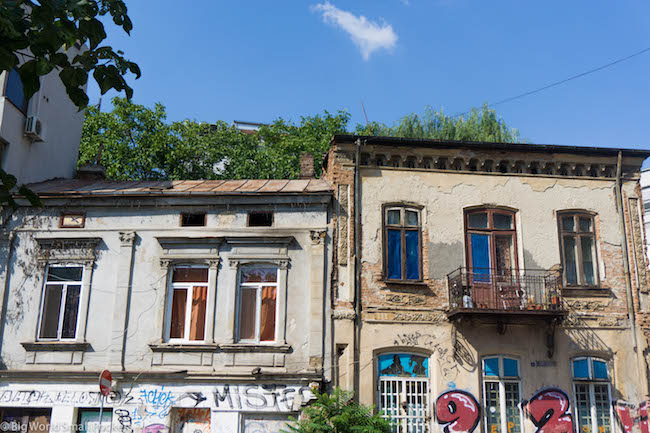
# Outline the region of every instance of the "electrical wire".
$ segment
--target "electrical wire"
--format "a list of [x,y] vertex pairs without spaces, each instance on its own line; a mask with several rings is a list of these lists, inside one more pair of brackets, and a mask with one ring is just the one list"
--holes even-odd
[[[602,70],[633,58],[650,51],[650,47],[649,47],[635,53],[606,64],[595,68],[570,77],[533,90],[509,97],[487,105],[488,107],[492,107],[516,100],[548,89],[565,83]],[[450,118],[454,118],[462,116],[471,112],[471,110],[466,111],[452,116]]]

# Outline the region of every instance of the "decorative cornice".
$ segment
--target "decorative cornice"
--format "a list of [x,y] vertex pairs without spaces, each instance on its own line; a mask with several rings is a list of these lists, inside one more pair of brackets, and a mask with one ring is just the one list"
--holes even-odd
[[356,316],[354,310],[348,309],[336,309],[332,311],[332,318],[336,320],[355,320]]
[[325,241],[326,235],[327,234],[325,230],[310,230],[310,235],[311,243],[314,245],[323,245]]
[[130,247],[133,245],[135,238],[135,232],[133,231],[130,231],[126,232],[119,232],[119,236],[120,242],[122,247]]
[[164,258],[161,258],[160,260],[160,264],[161,268],[165,269],[165,270],[169,268],[173,260]]
[[97,246],[102,240],[101,238],[41,238],[36,240],[39,246],[37,254],[37,258],[38,262],[57,263],[72,262],[81,263],[87,266],[92,266],[95,259],[95,254]]
[[237,343],[233,344],[223,344],[219,345],[220,350],[224,352],[233,352],[256,353],[262,352],[265,353],[289,353],[292,349],[290,345],[286,344],[256,344]]
[[219,348],[218,344],[209,344],[205,343],[199,344],[181,344],[159,343],[148,344],[152,352],[204,352],[206,353],[217,352]]

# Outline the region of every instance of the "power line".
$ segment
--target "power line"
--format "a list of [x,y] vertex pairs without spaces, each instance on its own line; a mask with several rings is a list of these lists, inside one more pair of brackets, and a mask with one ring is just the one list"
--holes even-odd
[[[604,69],[638,56],[646,52],[650,51],[650,47],[649,47],[630,55],[601,66],[570,77],[550,84],[536,89],[503,99],[492,104],[488,104],[488,107],[492,107],[534,94],[570,81],[577,79]],[[451,117],[454,118],[464,115],[472,111],[469,110]]]

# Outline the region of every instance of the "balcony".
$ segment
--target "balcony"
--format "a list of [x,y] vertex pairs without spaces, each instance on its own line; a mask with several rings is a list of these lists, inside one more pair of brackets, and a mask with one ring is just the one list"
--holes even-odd
[[460,268],[448,274],[449,304],[447,315],[450,320],[458,320],[464,317],[490,319],[499,322],[516,320],[539,319],[550,321],[562,320],[568,313],[561,294],[562,278],[561,271],[556,271],[521,269],[504,269]]

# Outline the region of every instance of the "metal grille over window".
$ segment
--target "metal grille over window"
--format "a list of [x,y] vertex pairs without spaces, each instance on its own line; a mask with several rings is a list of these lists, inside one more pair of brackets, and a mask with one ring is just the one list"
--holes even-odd
[[578,431],[584,433],[611,433],[613,417],[608,366],[605,360],[591,357],[573,358],[572,365],[572,370],[574,381],[574,390],[578,427]]
[[46,282],[43,293],[42,307],[39,331],[39,339],[49,339],[53,340],[74,339],[76,335],[80,296],[83,272],[83,267],[59,267],[49,266],[47,272]]
[[518,405],[521,400],[521,388],[519,374],[519,363],[517,359],[501,356],[483,358],[483,386],[485,407],[484,420],[487,433],[521,433],[522,415]]
[[244,342],[274,342],[276,338],[277,291],[278,285],[278,269],[274,267],[257,267],[242,267],[239,288],[238,340]]
[[171,293],[169,335],[169,340],[190,341],[204,341],[205,334],[208,281],[208,269],[204,267],[177,267],[173,270],[171,285]]
[[390,419],[393,433],[404,432],[423,433],[427,431],[428,407],[428,381],[429,373],[427,357],[419,355],[402,353],[382,355],[378,357],[378,369],[379,383],[378,406],[383,417]]
[[389,280],[418,281],[422,279],[421,251],[421,217],[419,209],[406,207],[385,207],[384,212],[384,251],[385,277]]

